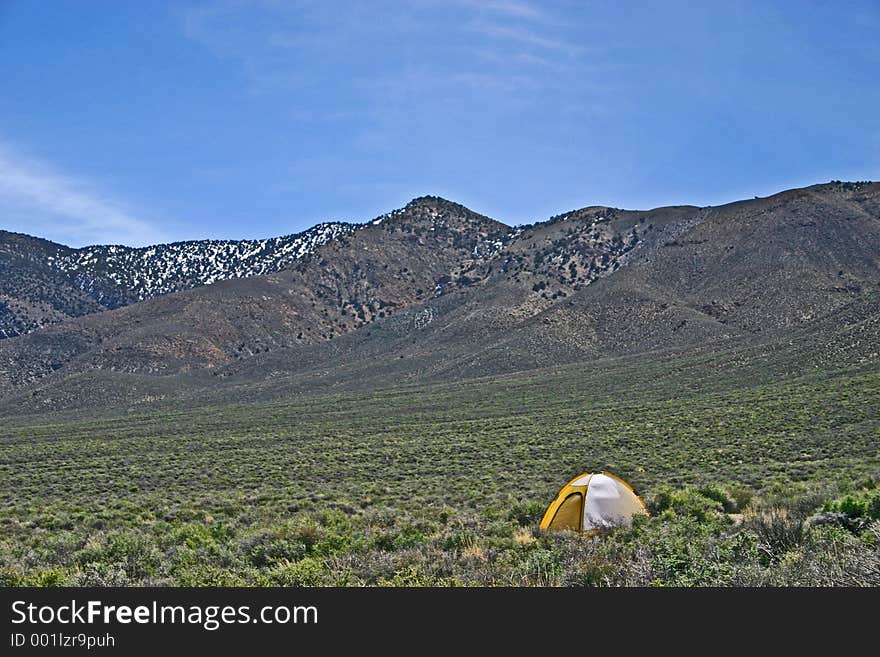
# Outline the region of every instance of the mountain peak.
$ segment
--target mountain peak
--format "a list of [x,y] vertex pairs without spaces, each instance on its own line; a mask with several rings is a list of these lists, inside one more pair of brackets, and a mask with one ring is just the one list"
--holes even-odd
[[476,212],[459,203],[438,196],[427,195],[413,198],[403,207],[385,214],[370,222],[373,225],[381,224],[411,226],[438,227],[442,226],[447,228],[462,229],[477,227],[494,231],[507,228],[503,223]]
[[406,204],[405,209],[413,209],[425,207],[465,209],[469,211],[466,207],[458,203],[442,197],[433,195],[425,195],[414,198]]

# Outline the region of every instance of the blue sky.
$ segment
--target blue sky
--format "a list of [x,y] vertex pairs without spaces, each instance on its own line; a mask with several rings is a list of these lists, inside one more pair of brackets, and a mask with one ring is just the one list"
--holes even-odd
[[76,246],[92,243],[142,244],[185,239],[262,237],[296,232],[324,220],[365,221],[423,194],[439,194],[508,223],[530,222],[589,204],[641,209],[675,203],[714,204],[832,179],[879,179],[880,171],[880,2],[859,2],[582,2],[526,0],[290,1],[155,2],[0,0],[0,228],[31,233]]

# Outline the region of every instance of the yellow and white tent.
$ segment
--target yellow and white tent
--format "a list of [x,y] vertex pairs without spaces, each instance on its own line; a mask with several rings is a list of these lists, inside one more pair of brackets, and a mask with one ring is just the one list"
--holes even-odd
[[578,476],[565,485],[548,508],[540,524],[541,529],[550,530],[570,530],[590,533],[621,526],[629,526],[632,522],[632,517],[637,514],[647,514],[647,508],[641,499],[636,495],[631,486],[621,479],[607,472],[593,474],[589,473]]

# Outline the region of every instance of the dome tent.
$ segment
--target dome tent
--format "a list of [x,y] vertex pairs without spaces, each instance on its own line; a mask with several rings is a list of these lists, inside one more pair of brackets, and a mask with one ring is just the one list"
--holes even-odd
[[648,513],[644,503],[636,494],[630,485],[621,479],[607,472],[595,474],[587,473],[575,478],[562,487],[557,496],[549,506],[540,524],[540,528],[546,530],[570,530],[590,533],[621,526],[629,526],[632,521],[632,515]]

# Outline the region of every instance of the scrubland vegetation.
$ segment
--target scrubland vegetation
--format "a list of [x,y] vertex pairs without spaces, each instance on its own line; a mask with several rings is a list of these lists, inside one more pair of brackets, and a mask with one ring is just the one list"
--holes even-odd
[[[728,367],[694,382],[686,361],[601,371],[574,365],[551,372],[473,382],[292,398],[281,401],[101,417],[47,416],[9,419],[0,431],[0,585],[342,585],[880,585],[880,373],[870,369],[817,372],[765,380]],[[544,510],[563,482],[582,471],[608,469],[630,481],[648,502],[653,515],[607,535],[543,534],[536,528]]]

